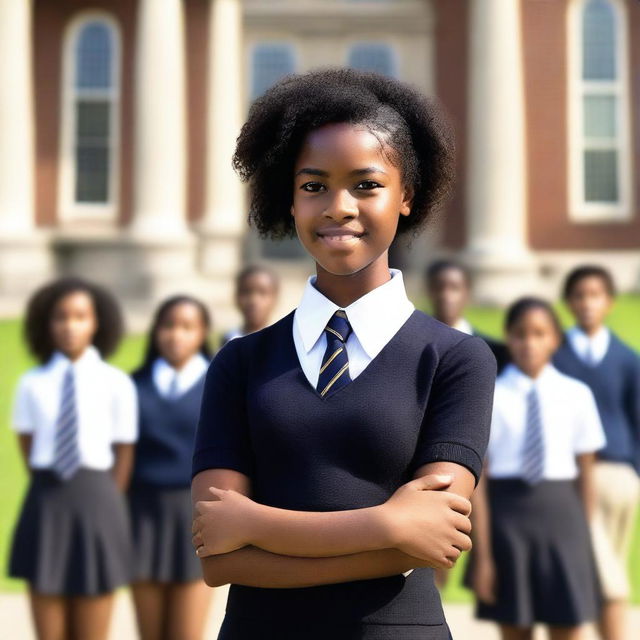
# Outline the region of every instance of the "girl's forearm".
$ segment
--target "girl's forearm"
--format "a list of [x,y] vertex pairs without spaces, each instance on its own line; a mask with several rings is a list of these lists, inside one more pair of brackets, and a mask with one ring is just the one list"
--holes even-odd
[[119,490],[123,492],[127,489],[133,467],[134,455],[134,446],[131,444],[114,444],[114,462],[111,473]]
[[30,472],[30,464],[29,462],[32,445],[33,437],[32,435],[20,434],[19,437],[19,443],[20,449],[22,456],[26,469]]
[[327,512],[311,512],[287,510],[267,506],[255,503],[254,517],[249,528],[251,535],[250,544],[275,554],[304,557],[323,557],[340,556],[395,547],[395,542],[391,523],[385,516],[384,505],[351,510]]
[[480,479],[475,492],[471,500],[473,508],[471,514],[472,528],[473,552],[479,559],[491,558],[492,550],[490,519],[490,512],[487,491],[486,468]]
[[335,557],[317,558],[293,557],[275,554],[253,547],[246,547],[230,553],[204,558],[202,564],[204,580],[209,586],[214,587],[230,583],[240,585],[264,588],[300,588],[398,575],[410,569],[426,566],[422,561],[394,549],[388,549]]
[[586,514],[589,521],[594,511],[595,501],[595,492],[593,482],[593,466],[595,459],[595,454],[584,454],[578,456],[577,460],[579,469],[578,485]]

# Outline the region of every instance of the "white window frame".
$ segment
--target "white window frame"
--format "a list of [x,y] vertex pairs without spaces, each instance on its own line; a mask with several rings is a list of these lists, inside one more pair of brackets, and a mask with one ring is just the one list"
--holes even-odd
[[254,63],[256,50],[261,47],[273,45],[282,46],[287,48],[292,56],[293,66],[292,73],[296,73],[300,68],[300,61],[296,44],[286,39],[271,38],[269,39],[260,39],[253,42],[249,48],[248,57],[248,73],[246,74],[248,83],[247,88],[247,94],[250,105],[258,96],[253,96],[253,91],[255,75],[255,67]]
[[[112,14],[104,11],[91,10],[79,13],[68,24],[63,37],[63,68],[62,72],[59,171],[58,208],[58,219],[62,222],[80,219],[111,223],[116,221],[119,208],[121,119],[121,60],[122,42],[120,26]],[[75,197],[76,169],[75,139],[76,125],[76,103],[79,96],[86,100],[102,100],[107,99],[111,102],[110,117],[109,173],[108,200],[104,203],[94,203],[76,202]],[[102,22],[109,30],[112,38],[111,89],[76,89],[75,77],[76,63],[75,54],[76,44],[82,30],[89,22]]]
[[[614,82],[586,81],[582,78],[583,12],[589,0],[572,0],[568,9],[567,39],[568,43],[568,90],[569,216],[572,221],[589,223],[624,222],[632,218],[632,158],[630,120],[629,58],[628,35],[628,17],[626,8],[621,0],[606,0],[612,6],[615,23],[616,48],[615,52],[617,76]],[[587,145],[584,134],[584,95],[614,94],[617,102],[616,119],[617,144],[613,147],[603,142],[601,149],[615,149],[618,153],[618,203],[585,201],[584,168],[584,152],[588,149],[598,149],[598,145],[591,142]]]
[[399,78],[400,70],[398,51],[395,45],[387,40],[383,39],[367,39],[365,40],[354,40],[349,43],[346,54],[345,66],[349,67],[350,59],[354,49],[363,46],[369,46],[373,45],[378,46],[386,46],[390,54],[392,73],[390,77]]

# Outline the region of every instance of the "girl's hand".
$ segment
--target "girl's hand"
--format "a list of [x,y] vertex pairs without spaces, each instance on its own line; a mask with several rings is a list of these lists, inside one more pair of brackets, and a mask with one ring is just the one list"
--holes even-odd
[[257,504],[246,496],[231,489],[227,490],[209,487],[209,491],[214,497],[210,500],[197,502],[195,506],[196,514],[194,518],[192,529],[193,536],[192,543],[199,558],[232,552],[249,544],[249,532],[252,515]]
[[423,560],[432,568],[452,568],[462,551],[470,550],[472,545],[469,535],[471,531],[471,523],[468,517],[471,511],[471,503],[459,495],[443,491],[452,483],[452,476],[427,475],[404,484],[393,494],[383,506],[396,548],[407,554]]
[[495,564],[492,558],[484,557],[476,557],[474,561],[471,586],[478,600],[489,605],[494,605],[496,602],[496,571]]

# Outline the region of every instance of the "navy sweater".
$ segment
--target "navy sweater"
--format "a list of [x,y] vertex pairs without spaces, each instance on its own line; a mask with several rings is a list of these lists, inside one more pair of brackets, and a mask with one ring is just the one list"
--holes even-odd
[[[356,379],[323,398],[309,383],[299,363],[292,335],[293,312],[262,331],[229,341],[218,353],[207,374],[193,461],[193,474],[209,468],[231,468],[250,476],[255,501],[286,509],[317,511],[354,509],[383,503],[425,463],[439,461],[459,462],[479,477],[488,440],[496,369],[495,359],[484,341],[453,330],[416,309],[406,322]],[[271,589],[231,585],[226,613],[233,621],[234,638],[250,637],[244,626],[257,619],[269,629],[299,628],[301,638],[312,637],[305,625],[369,623],[387,625],[419,625],[425,639],[449,638],[439,598],[430,569],[415,569],[410,575],[295,589]]]
[[554,363],[559,370],[586,383],[594,395],[608,444],[596,455],[603,460],[630,463],[640,475],[640,357],[612,333],[609,348],[599,365],[593,366],[588,365],[575,353],[567,339],[554,356]]
[[159,394],[148,370],[142,370],[132,375],[138,393],[139,415],[139,438],[136,445],[134,468],[132,478],[132,487],[142,484],[162,487],[189,487],[190,483],[193,447],[205,378],[204,376],[182,395],[176,399],[170,400]]

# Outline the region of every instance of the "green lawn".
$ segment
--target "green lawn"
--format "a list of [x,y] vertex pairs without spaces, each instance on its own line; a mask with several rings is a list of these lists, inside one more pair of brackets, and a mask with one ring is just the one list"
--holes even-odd
[[[16,439],[9,427],[10,411],[13,393],[18,376],[33,364],[22,343],[20,321],[0,321],[0,341],[3,365],[0,369],[0,558],[4,566],[0,573],[0,590],[15,590],[21,588],[20,583],[6,578],[4,570],[10,535],[26,484],[26,476],[18,451]],[[621,296],[610,318],[610,327],[640,351],[640,330],[638,320],[640,316],[640,296]],[[112,359],[112,363],[130,372],[140,361],[144,348],[144,340],[139,336],[128,336]],[[478,329],[490,335],[499,336],[501,332],[502,311],[496,309],[476,308],[469,311],[468,318]],[[634,584],[634,600],[640,604],[640,525],[633,546],[630,563]],[[469,599],[469,593],[461,587],[459,578],[462,568],[460,564],[453,572],[445,593],[447,599],[460,601]],[[559,305],[558,310],[566,324],[569,319],[565,309]]]

